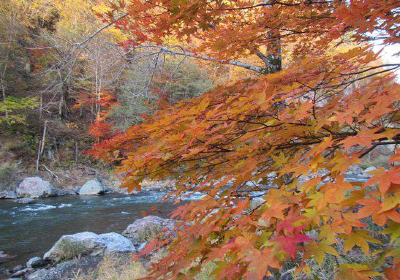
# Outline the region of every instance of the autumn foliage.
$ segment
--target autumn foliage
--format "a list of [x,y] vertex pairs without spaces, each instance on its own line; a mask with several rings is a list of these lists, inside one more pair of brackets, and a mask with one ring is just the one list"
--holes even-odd
[[[189,46],[192,39],[200,40],[190,51],[207,55],[223,63],[252,56],[266,57],[282,50],[283,70],[271,72],[265,60],[259,62],[257,77],[218,87],[199,98],[185,101],[161,111],[144,123],[96,146],[93,150],[97,157],[110,161],[123,161],[120,170],[126,173],[125,186],[130,190],[140,187],[139,183],[146,178],[154,179],[173,178],[177,180],[176,189],[169,194],[180,197],[195,192],[207,194],[204,198],[178,208],[172,216],[184,222],[174,240],[164,239],[147,247],[147,253],[157,246],[168,245],[169,254],[152,268],[150,279],[192,279],[209,261],[217,264],[213,274],[218,279],[262,279],[279,271],[289,262],[295,263],[294,275],[310,275],[310,261],[314,260],[321,266],[328,256],[334,256],[338,268],[332,278],[345,279],[367,279],[379,276],[396,280],[400,272],[399,229],[400,217],[398,206],[400,201],[399,150],[390,159],[390,169],[381,168],[371,172],[371,178],[365,182],[348,182],[344,173],[377,146],[399,144],[398,116],[399,86],[392,71],[400,64],[383,64],[371,50],[370,42],[376,37],[384,37],[384,45],[399,43],[398,3],[392,0],[310,1],[291,0],[273,1],[134,1],[114,6],[115,12],[127,12],[129,16],[120,22],[120,27],[130,31],[136,39],[135,44],[164,44],[167,38],[175,37]],[[365,257],[358,261],[349,261],[345,254],[356,249]],[[254,207],[256,197],[263,199]]]
[[72,109],[91,108],[94,115],[94,123],[90,125],[88,130],[89,134],[97,138],[103,139],[111,137],[114,133],[112,123],[107,122],[107,118],[110,112],[118,103],[115,96],[106,91],[101,92],[97,94],[81,91],[80,96],[76,103]]

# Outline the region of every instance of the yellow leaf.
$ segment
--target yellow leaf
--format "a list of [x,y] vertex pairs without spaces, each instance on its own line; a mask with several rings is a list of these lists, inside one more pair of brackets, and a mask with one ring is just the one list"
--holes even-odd
[[366,242],[368,241],[372,243],[380,244],[381,242],[373,237],[369,236],[367,231],[359,230],[360,231],[355,231],[344,237],[345,238],[344,247],[344,252],[346,252],[353,248],[355,246],[359,246],[365,254],[369,255],[369,244]]

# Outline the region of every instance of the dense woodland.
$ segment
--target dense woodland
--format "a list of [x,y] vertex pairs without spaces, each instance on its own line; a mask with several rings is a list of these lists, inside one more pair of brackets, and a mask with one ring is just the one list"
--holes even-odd
[[[10,0],[1,2],[0,49],[1,93],[0,112],[2,165],[0,170],[3,182],[13,180],[14,169],[53,175],[54,170],[76,168],[82,164],[105,170],[115,170],[125,178],[122,187],[132,191],[141,191],[143,181],[173,180],[174,184],[167,196],[177,200],[198,193],[205,195],[202,199],[181,205],[171,214],[176,223],[173,235],[168,230],[159,234],[135,257],[135,261],[159,255],[136,279],[283,279],[397,279],[400,274],[399,227],[400,222],[399,131],[399,104],[398,63],[384,62],[374,47],[384,48],[400,44],[399,2],[394,0],[283,0],[197,1],[177,0],[83,1]],[[348,180],[352,169],[361,166],[370,168],[365,180]]]
[[[121,44],[131,35],[112,26],[101,30],[105,25],[99,16],[110,9],[104,1],[82,1],[78,0],[58,1],[31,1],[9,0],[0,2],[0,36],[1,40],[0,49],[0,88],[2,93],[0,107],[0,157],[2,161],[0,172],[2,188],[7,188],[18,181],[25,174],[37,173],[51,175],[47,169],[54,171],[75,168],[84,162],[96,167],[96,162],[85,155],[85,151],[97,142],[142,121],[156,110],[175,104],[181,100],[198,96],[238,74],[231,68],[203,63],[186,56],[179,56],[152,48],[143,48],[139,50],[130,50]],[[99,164],[98,168],[109,168]]]

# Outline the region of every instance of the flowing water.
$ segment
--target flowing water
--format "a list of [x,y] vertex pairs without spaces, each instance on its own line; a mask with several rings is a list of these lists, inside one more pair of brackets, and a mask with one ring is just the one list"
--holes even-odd
[[[141,212],[150,210],[155,204],[160,211],[157,216],[166,217],[177,207],[172,202],[160,203],[163,193],[155,192],[149,192],[133,196],[116,195],[94,196],[71,196],[41,199],[38,204],[30,205],[18,204],[9,200],[0,200],[0,250],[16,257],[7,262],[0,264],[0,273],[2,268],[9,268],[19,264],[23,264],[32,257],[37,256],[42,257],[62,235],[86,231],[91,231],[99,234],[101,233],[114,232],[121,233],[126,227],[137,219],[143,217]],[[350,181],[364,181],[367,179],[356,176],[346,178]],[[201,198],[203,194],[195,193],[188,200],[196,200]]]
[[150,192],[144,194],[133,196],[112,195],[98,196],[73,196],[50,198],[39,200],[39,204],[29,205],[18,204],[9,200],[0,200],[0,250],[10,255],[16,255],[10,261],[0,264],[0,268],[9,268],[19,264],[23,264],[32,257],[37,256],[43,257],[44,253],[49,250],[58,239],[63,235],[86,231],[91,231],[97,233],[115,232],[120,233],[130,224],[137,219],[143,217],[141,212],[150,210],[152,205],[156,205],[161,212],[157,216],[166,217],[176,206],[172,202],[160,203],[159,200],[163,194],[156,192]]

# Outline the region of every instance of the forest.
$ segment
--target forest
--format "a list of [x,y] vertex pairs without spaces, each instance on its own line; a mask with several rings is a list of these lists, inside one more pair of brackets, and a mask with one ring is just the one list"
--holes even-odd
[[197,280],[382,279],[395,280],[400,278],[400,209],[399,134],[400,4],[393,0],[57,0],[0,0],[0,279],[63,280],[193,279]]

